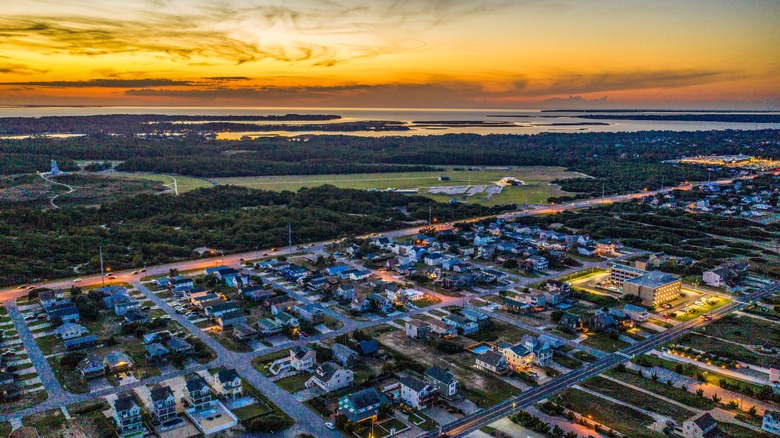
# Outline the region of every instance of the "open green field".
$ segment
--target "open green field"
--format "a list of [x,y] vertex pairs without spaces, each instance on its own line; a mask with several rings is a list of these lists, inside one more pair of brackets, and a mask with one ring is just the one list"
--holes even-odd
[[213,184],[203,179],[199,178],[178,175],[174,176],[159,174],[136,173],[126,172],[115,172],[110,175],[127,179],[133,179],[159,182],[171,188],[173,187],[173,181],[175,176],[179,193],[183,193],[200,188],[204,188],[213,187]]
[[[448,202],[454,196],[427,194],[427,187],[442,186],[490,185],[504,177],[513,177],[526,182],[525,186],[514,187],[510,186],[504,187],[502,193],[493,196],[486,201],[484,192],[465,199],[460,195],[456,196],[458,200],[489,205],[512,203],[534,203],[546,202],[547,197],[567,195],[555,185],[547,185],[550,181],[560,178],[571,178],[585,176],[579,173],[567,171],[561,167],[534,166],[534,167],[491,168],[475,171],[455,170],[451,168],[436,172],[403,172],[360,174],[263,176],[253,177],[217,178],[212,179],[219,184],[230,184],[254,188],[279,191],[284,190],[295,191],[303,187],[312,187],[329,184],[342,188],[363,189],[378,189],[383,190],[388,188],[405,189],[420,188],[420,194],[442,202]],[[441,176],[449,177],[449,181],[438,181]],[[183,190],[182,182],[179,180],[179,191]]]

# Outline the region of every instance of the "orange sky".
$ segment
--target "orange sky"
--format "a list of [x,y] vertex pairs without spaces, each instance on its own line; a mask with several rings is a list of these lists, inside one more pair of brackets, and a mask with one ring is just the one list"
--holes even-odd
[[362,2],[351,0],[135,0],[131,2],[107,0],[31,0],[5,2],[0,20],[0,105],[147,105],[373,107],[557,107],[562,106],[762,108],[780,109],[780,2],[773,0],[655,0],[650,2],[634,0],[403,0]]

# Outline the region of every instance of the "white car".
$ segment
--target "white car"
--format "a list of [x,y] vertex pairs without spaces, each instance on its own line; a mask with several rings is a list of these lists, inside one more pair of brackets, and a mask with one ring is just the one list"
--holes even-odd
[[73,280],[73,283],[78,283],[82,282],[82,279],[81,278],[77,278]]
[[335,424],[331,422],[326,422],[325,425],[328,429],[333,430],[335,430]]

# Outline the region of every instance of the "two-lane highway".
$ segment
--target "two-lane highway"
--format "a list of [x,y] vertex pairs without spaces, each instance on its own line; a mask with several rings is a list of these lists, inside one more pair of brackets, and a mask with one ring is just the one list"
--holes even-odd
[[514,413],[518,409],[526,408],[562,390],[587,379],[596,376],[609,369],[637,355],[644,354],[666,343],[692,329],[703,326],[724,316],[742,308],[749,303],[768,295],[780,291],[780,282],[776,282],[755,293],[741,298],[710,313],[712,319],[708,321],[702,318],[697,318],[691,321],[676,326],[663,332],[628,347],[616,353],[611,354],[587,365],[509,399],[443,426],[440,430],[427,433],[422,437],[452,436],[463,436],[482,427]]

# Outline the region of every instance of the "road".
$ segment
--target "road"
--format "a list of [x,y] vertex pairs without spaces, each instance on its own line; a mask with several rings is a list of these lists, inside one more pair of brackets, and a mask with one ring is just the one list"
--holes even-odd
[[68,190],[68,192],[61,194],[54,195],[50,200],[51,206],[55,209],[60,208],[54,203],[55,199],[62,195],[70,194],[76,190],[72,186],[62,183],[54,181],[47,177],[52,175],[48,173],[41,173],[40,176],[49,183],[66,187]]
[[526,408],[564,389],[603,372],[635,356],[649,352],[657,347],[670,341],[694,328],[700,327],[742,308],[748,303],[770,294],[780,291],[780,282],[776,282],[759,291],[735,301],[712,312],[712,320],[708,321],[698,318],[687,323],[681,324],[617,352],[604,357],[581,368],[573,371],[514,397],[510,398],[491,407],[477,412],[444,426],[440,430],[427,433],[423,437],[436,437],[445,434],[449,436],[463,436],[510,414],[518,409]]
[[[183,272],[221,265],[238,265],[242,259],[255,259],[261,256],[268,257],[287,255],[289,249],[283,248],[275,251],[269,250],[259,250],[194,260],[175,262],[146,268],[146,273],[132,275],[133,269],[113,272],[116,277],[111,283],[131,283],[138,280],[144,276],[157,276],[167,274],[172,268]],[[435,224],[439,228],[447,228],[458,222],[469,221],[476,221],[496,217],[504,219],[551,214],[564,211],[589,208],[604,203],[610,203],[639,198],[676,189],[685,190],[692,189],[692,184],[679,186],[661,191],[646,191],[624,195],[618,195],[597,199],[547,206],[502,214],[495,216],[490,216],[459,220],[447,223]],[[48,281],[36,284],[37,288],[68,289],[73,285],[73,278]],[[0,303],[28,294],[26,290],[16,288],[0,289]],[[419,232],[420,226],[382,232],[385,236],[393,238],[413,235]],[[84,276],[77,285],[84,286],[92,286],[101,284],[101,275]],[[339,239],[315,243],[311,250],[315,251],[320,250]],[[721,180],[714,183],[723,184],[731,182],[731,180]]]

